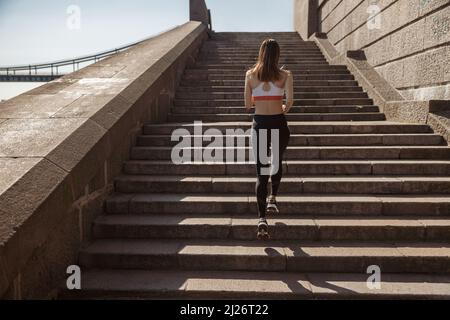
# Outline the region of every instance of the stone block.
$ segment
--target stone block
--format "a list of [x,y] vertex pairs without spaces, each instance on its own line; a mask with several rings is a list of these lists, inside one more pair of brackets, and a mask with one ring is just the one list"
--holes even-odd
[[0,125],[0,156],[5,157],[45,157],[85,122],[87,119],[10,119]]
[[424,47],[429,48],[434,47],[438,45],[448,43],[450,40],[450,8],[449,6],[435,13],[424,18]]
[[429,112],[429,103],[424,101],[398,101],[396,102],[389,102],[385,105],[384,112],[386,115],[386,117],[392,121],[406,122],[411,123],[426,123]]
[[0,109],[0,118],[29,119],[42,119],[49,118],[55,114],[61,109],[69,105],[81,97],[82,94],[75,92],[69,95],[61,94],[53,95],[55,94],[33,94],[29,95],[25,93],[2,103],[2,107]]
[[[2,227],[0,237],[0,258],[4,272],[10,284],[26,263],[36,248],[42,245],[67,212],[73,200],[69,184],[67,180],[67,173],[47,160],[41,160],[6,191],[0,195],[0,202],[2,206],[0,216]],[[1,286],[0,291],[3,294],[7,288]]]

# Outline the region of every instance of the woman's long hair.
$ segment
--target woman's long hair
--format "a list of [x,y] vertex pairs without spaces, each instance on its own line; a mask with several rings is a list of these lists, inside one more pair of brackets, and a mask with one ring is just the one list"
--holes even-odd
[[280,47],[276,40],[272,39],[265,39],[260,47],[258,60],[251,70],[257,75],[259,81],[266,82],[277,81],[281,78],[281,74],[280,70],[278,66],[280,55]]

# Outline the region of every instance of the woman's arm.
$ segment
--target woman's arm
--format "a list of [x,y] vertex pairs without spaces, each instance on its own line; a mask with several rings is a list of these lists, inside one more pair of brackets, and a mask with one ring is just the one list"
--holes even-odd
[[250,111],[253,106],[252,95],[252,89],[250,83],[251,72],[249,71],[247,71],[245,79],[245,106],[247,111]]
[[287,77],[285,85],[286,95],[286,103],[284,112],[287,114],[292,107],[294,102],[293,81],[293,76],[291,72],[292,71],[286,71],[287,73]]

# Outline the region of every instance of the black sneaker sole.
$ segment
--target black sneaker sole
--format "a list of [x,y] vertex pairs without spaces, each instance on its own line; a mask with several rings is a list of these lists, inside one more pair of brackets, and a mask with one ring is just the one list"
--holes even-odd
[[259,226],[258,225],[257,234],[257,239],[260,240],[268,240],[270,239],[270,235],[268,231],[268,227],[263,225]]

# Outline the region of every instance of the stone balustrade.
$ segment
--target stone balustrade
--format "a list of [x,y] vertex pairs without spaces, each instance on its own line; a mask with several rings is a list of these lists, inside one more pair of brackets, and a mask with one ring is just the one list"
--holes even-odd
[[43,298],[52,296],[52,291],[64,282],[67,267],[76,261],[78,249],[90,238],[90,227],[94,218],[103,212],[104,199],[113,191],[113,179],[121,172],[123,161],[127,159],[136,135],[141,132],[144,123],[158,123],[166,120],[179,81],[186,66],[192,64],[202,43],[207,36],[207,28],[203,23],[191,21],[125,51],[0,104],[0,290],[0,296],[4,298]]

